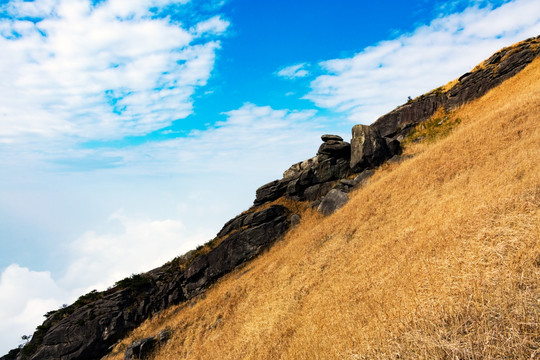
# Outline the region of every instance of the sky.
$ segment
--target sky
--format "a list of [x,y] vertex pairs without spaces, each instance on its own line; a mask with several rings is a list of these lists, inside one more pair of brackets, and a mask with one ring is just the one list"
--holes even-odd
[[348,0],[179,0],[0,0],[0,354],[19,345],[21,336],[31,334],[46,313],[94,289],[103,290],[124,277],[151,269],[213,238],[226,221],[252,205],[257,187],[280,177],[291,164],[314,156],[324,133],[338,134],[348,141],[353,124],[369,124],[402,103],[457,78],[502,47],[540,34],[540,2],[536,0],[485,1],[478,0],[369,2]]

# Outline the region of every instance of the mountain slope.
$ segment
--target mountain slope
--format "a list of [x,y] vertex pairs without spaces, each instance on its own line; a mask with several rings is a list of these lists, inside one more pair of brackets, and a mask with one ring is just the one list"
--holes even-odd
[[445,114],[435,114],[435,124],[460,123],[447,137],[410,144],[404,153],[413,157],[402,162],[383,165],[367,185],[352,194],[349,202],[338,212],[325,218],[311,210],[303,210],[301,223],[264,254],[226,276],[204,294],[187,303],[170,308],[142,325],[114,349],[108,359],[122,359],[125,348],[135,340],[155,335],[164,328],[170,328],[172,339],[155,354],[156,359],[247,359],[476,358],[501,358],[530,359],[540,355],[540,164],[540,129],[538,125],[540,110],[540,63],[538,59],[516,75],[474,102]]
[[[372,287],[357,287],[367,293],[379,288],[373,284],[393,285],[397,289],[403,270],[413,273],[408,264],[397,265],[386,257],[393,253],[377,248],[387,240],[385,247],[405,253],[423,243],[430,230],[439,237],[463,234],[439,232],[447,219],[431,209],[448,202],[456,208],[438,209],[450,213],[449,220],[463,226],[462,218],[473,224],[481,224],[482,217],[471,219],[474,214],[455,210],[461,208],[469,210],[470,205],[460,202],[467,196],[454,192],[451,173],[466,174],[468,181],[461,186],[481,186],[485,193],[478,192],[476,200],[500,199],[481,176],[469,181],[469,171],[488,161],[468,155],[468,151],[478,151],[474,143],[460,143],[465,137],[442,139],[461,123],[461,129],[469,128],[478,133],[478,140],[487,134],[500,138],[502,133],[480,124],[480,120],[497,122],[501,114],[507,116],[521,113],[534,117],[535,103],[522,102],[527,91],[536,96],[534,88],[538,89],[537,72],[533,70],[506,84],[504,90],[497,90],[474,103],[488,102],[485,109],[479,109],[475,104],[459,107],[482,96],[505,80],[513,77],[540,55],[540,37],[528,39],[501,50],[471,71],[445,86],[412,100],[380,118],[371,126],[357,125],[352,128],[353,136],[349,144],[336,135],[322,135],[323,142],[315,157],[293,165],[285,172],[283,178],[262,186],[257,191],[253,207],[227,222],[215,238],[197,249],[176,258],[159,268],[118,281],[114,287],[102,292],[93,291],[81,297],[72,305],[47,313],[45,322],[37,328],[30,341],[23,349],[15,349],[0,360],[46,359],[81,360],[100,359],[114,348],[113,357],[125,351],[125,359],[138,358],[165,344],[170,335],[179,333],[178,326],[171,325],[174,330],[160,331],[159,335],[139,340],[128,346],[129,342],[149,333],[139,329],[124,342],[119,343],[124,337],[146,320],[178,304],[194,306],[211,285],[234,270],[236,274],[244,267],[251,271],[250,260],[269,248],[302,219],[300,226],[285,239],[299,248],[288,254],[282,254],[279,263],[288,264],[285,271],[276,267],[278,284],[272,284],[286,296],[288,290],[279,287],[282,281],[292,282],[301,274],[299,282],[289,295],[292,299],[304,298],[301,309],[281,297],[278,303],[290,309],[287,313],[272,307],[277,313],[289,317],[287,339],[298,332],[291,319],[297,315],[304,321],[317,318],[308,312],[303,316],[303,304],[315,301],[314,309],[325,304],[319,288],[310,295],[314,280],[330,289],[336,284],[335,292],[346,291],[352,280],[348,274],[369,274]],[[318,263],[328,255],[300,247],[313,230],[317,229],[319,247],[332,239],[346,238],[347,244],[331,248],[336,264],[346,264],[327,273],[327,260],[317,269],[307,266],[296,269],[294,261],[303,266],[305,259]],[[348,193],[365,186],[377,166],[379,170],[367,188],[356,192],[361,199],[355,210],[343,210],[333,222],[322,218],[313,208],[327,215],[348,202]],[[359,240],[367,239],[360,249],[373,258],[370,263],[358,263],[342,256]],[[405,308],[393,326],[401,330],[394,336],[397,346],[396,354],[403,350],[403,331],[410,308]],[[249,351],[252,357],[303,357],[307,348],[298,347],[294,356],[275,346],[276,355]],[[346,349],[364,354],[374,346],[369,342],[360,344],[350,331],[342,334],[355,340]],[[196,326],[188,326],[196,337],[224,322],[222,313],[213,323],[201,329]],[[257,278],[257,282],[245,287],[265,296],[276,295]],[[312,347],[313,356],[345,357],[343,350],[333,353],[324,348]],[[432,143],[442,144],[447,142],[460,150],[451,152],[457,157],[451,159]],[[521,154],[528,145],[521,147],[523,131],[519,130],[510,140],[516,143],[515,154]],[[502,148],[490,140],[482,140],[489,154],[498,154]],[[367,296],[358,301],[359,306],[370,306],[366,313],[380,318]],[[434,227],[417,233],[419,227],[409,225],[416,219],[427,221]],[[533,342],[526,350],[536,349],[537,338],[529,338],[525,329],[517,338]],[[396,284],[379,279],[381,270],[398,279]],[[389,357],[389,350],[379,346],[371,356]],[[371,335],[387,344],[392,342],[385,337],[389,329],[384,327],[383,334]],[[188,351],[189,347],[179,350],[173,341],[168,350],[171,354]],[[385,293],[373,295],[375,300],[391,304]],[[463,353],[479,351],[472,345],[470,350],[452,344]],[[463,169],[451,168],[452,161],[468,165]],[[495,114],[494,109],[510,106],[506,113]],[[282,334],[267,339],[282,344]],[[252,308],[269,318],[259,307],[269,305],[261,303]],[[399,305],[411,299],[410,294],[403,295]],[[398,306],[385,308],[385,316],[394,311]],[[427,204],[422,217],[416,210],[424,206],[424,200]],[[331,338],[332,333],[318,336],[322,341]],[[533,322],[528,323],[535,335],[537,323]],[[429,192],[413,183],[411,179],[424,187],[429,183]],[[235,344],[232,340],[231,357],[235,359]],[[493,170],[476,170],[492,176]],[[256,329],[255,324],[245,324],[249,329]],[[248,306],[244,311],[256,317]],[[371,265],[383,260],[378,269]],[[520,183],[522,175],[518,172],[516,183]],[[430,267],[422,269],[431,277]],[[164,325],[157,322],[147,326],[154,327]],[[401,157],[402,146],[406,146],[406,153]],[[443,344],[437,348],[449,353]],[[176,358],[179,354],[158,356]],[[533,165],[533,180],[538,181]],[[229,336],[243,332],[235,329]],[[315,329],[305,330],[306,337]],[[269,337],[266,324],[262,330]],[[325,329],[324,322],[315,326]],[[263,277],[274,276],[263,271]],[[346,305],[348,297],[339,301]],[[536,239],[534,229],[529,232]],[[414,286],[414,297],[419,292]],[[198,323],[191,318],[189,324]],[[239,319],[236,314],[229,319]],[[261,340],[259,334],[253,339]],[[371,323],[365,320],[359,324]]]

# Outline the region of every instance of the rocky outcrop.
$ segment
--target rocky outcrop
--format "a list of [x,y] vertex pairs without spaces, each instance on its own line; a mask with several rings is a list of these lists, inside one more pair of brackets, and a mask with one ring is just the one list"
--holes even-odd
[[[257,190],[254,206],[259,206],[263,204],[285,196],[293,200],[314,202],[320,200],[335,187],[343,187],[340,181],[361,172],[366,169],[378,166],[387,158],[393,154],[382,137],[376,131],[367,126],[360,125],[353,128],[353,136],[350,144],[337,135],[325,135],[321,137],[323,141],[315,157],[306,160],[295,164],[285,171],[282,179],[276,180],[263,186]],[[399,150],[399,142],[393,149]],[[351,187],[344,187],[348,190]]]
[[363,125],[355,125],[352,130],[351,150],[352,148],[350,164],[351,169],[364,169],[370,167],[376,167],[383,163],[390,155],[390,151],[385,140],[382,138],[377,130],[369,126]]
[[[213,241],[217,245],[206,253],[199,254],[193,251],[161,267],[144,274],[134,275],[118,282],[115,287],[104,292],[92,292],[81,297],[77,302],[70,306],[51,313],[45,322],[37,329],[28,345],[17,355],[16,359],[47,360],[51,359],[74,360],[83,360],[98,359],[107,354],[111,347],[146,319],[170,306],[192,298],[200,293],[218,279],[239,265],[251,259],[281,237],[290,227],[290,211],[285,207],[277,205],[261,210],[255,209],[230,221],[220,232],[222,236]],[[147,350],[151,348],[150,340],[133,347],[133,356],[139,356],[143,348]]]
[[20,348],[18,348],[11,350],[9,353],[1,357],[0,356],[0,360],[16,360],[18,355],[20,351]]
[[[226,223],[209,246],[209,251],[191,251],[172,262],[147,273],[130,277],[119,282],[116,287],[101,293],[94,292],[84,296],[71,306],[53,313],[38,329],[31,342],[17,356],[18,360],[29,359],[36,360],[56,358],[66,360],[99,358],[108,352],[113,345],[146,319],[170,306],[190,299],[204,291],[208,286],[238,266],[250,260],[282,236],[291,226],[291,218],[295,218],[295,224],[301,220],[282,205],[260,206],[284,196],[297,200],[311,201],[325,216],[340,208],[348,199],[346,192],[358,185],[369,172],[366,168],[378,165],[387,152],[386,142],[376,132],[365,126],[365,144],[363,153],[359,155],[338,135],[322,135],[323,142],[315,157],[291,166],[280,180],[276,180],[259,188],[252,209],[235,217]],[[134,358],[140,357],[154,346],[154,339],[145,339],[131,348],[128,357]],[[359,164],[355,168],[351,168],[351,152],[360,158]],[[353,144],[361,143],[355,138],[360,132],[353,132]],[[348,178],[357,173],[365,174]]]
[[413,126],[427,119],[435,113],[442,105],[447,111],[480,97],[507,79],[515,75],[536,58],[540,55],[540,35],[503,49],[496,53],[474,70],[461,76],[455,85],[446,91],[440,88],[411,101],[380,117],[371,126],[378,131],[384,137],[395,139],[403,139]]
[[[259,254],[284,235],[293,222],[297,225],[302,219],[284,206],[267,204],[284,196],[294,200],[309,201],[312,208],[316,208],[325,215],[333,213],[347,202],[349,191],[364,185],[376,167],[388,160],[397,163],[407,158],[401,155],[400,142],[413,126],[429,118],[440,106],[450,109],[479,97],[506,79],[516,74],[540,54],[540,36],[501,50],[476,69],[460,77],[450,90],[437,89],[406,104],[383,116],[370,126],[358,125],[353,128],[351,143],[346,142],[337,135],[324,135],[316,156],[293,165],[283,173],[283,178],[266,184],[257,190],[254,205],[250,210],[235,217],[225,224],[216,238],[199,249],[191,251],[163,266],[144,274],[134,275],[118,282],[115,287],[103,292],[92,292],[83,296],[72,305],[47,314],[45,322],[39,326],[27,346],[12,351],[0,360],[46,360],[50,359],[71,360],[99,359],[109,352],[112,346],[145,320],[170,306],[190,299],[200,294],[221,277]],[[125,359],[145,358],[161,340],[160,336],[138,340],[127,349]]]
[[332,158],[346,158],[350,156],[350,143],[344,142],[341,137],[334,135],[322,135],[323,143],[319,148],[317,155],[318,157],[323,159]]
[[[208,254],[195,258],[191,264],[187,267],[183,274],[184,280],[182,286],[186,299],[198,294],[210,284],[239,265],[251,259],[284,234],[290,226],[290,221],[287,219],[290,214],[288,209],[279,205],[275,205],[270,208],[262,211],[266,215],[261,215],[260,218],[264,218],[271,214],[276,217],[267,218],[267,220],[262,222],[257,221],[240,231],[232,232],[227,238]],[[256,214],[251,218],[253,219],[260,217]],[[243,224],[250,216],[243,219]]]

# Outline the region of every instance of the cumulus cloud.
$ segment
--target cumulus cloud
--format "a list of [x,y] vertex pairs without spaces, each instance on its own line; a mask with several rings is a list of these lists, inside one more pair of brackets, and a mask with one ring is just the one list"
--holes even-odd
[[23,335],[31,335],[36,326],[44,320],[43,316],[47,311],[61,307],[63,299],[70,298],[68,292],[58,286],[52,278],[50,272],[37,272],[13,263],[3,271],[0,276],[0,349],[5,352],[17,345]]
[[442,85],[466,72],[500,48],[521,40],[540,34],[540,2],[533,0],[514,0],[506,3],[497,8],[472,6],[461,12],[443,16],[434,20],[428,25],[419,27],[412,33],[403,35],[395,39],[381,42],[365,49],[351,58],[335,59],[319,63],[324,73],[311,82],[311,91],[304,97],[311,100],[318,106],[344,113],[354,122],[368,124],[373,122],[380,116],[406,101],[408,96],[414,97]]
[[107,232],[88,231],[69,244],[67,249],[69,261],[65,273],[62,277],[54,278],[49,271],[34,271],[16,264],[9,265],[0,275],[0,353],[6,352],[18,344],[22,335],[31,335],[38,324],[44,320],[43,315],[50,310],[58,309],[63,303],[72,303],[81,295],[94,289],[103,290],[112,285],[117,281],[133,273],[138,273],[150,270],[212,238],[212,232],[202,229],[187,229],[181,221],[176,219],[153,219],[127,215],[121,210],[110,216]]
[[222,34],[226,31],[230,24],[229,22],[224,20],[219,16],[215,16],[207,20],[199,23],[198,23],[195,29],[195,34],[200,35],[209,34],[207,33],[214,34]]
[[69,245],[69,256],[72,260],[66,270],[66,275],[59,281],[65,288],[74,289],[78,288],[80,293],[84,293],[93,289],[103,289],[132,273],[140,273],[162,265],[167,261],[211,239],[213,235],[210,231],[193,229],[188,230],[180,220],[170,219],[159,220],[142,217],[127,216],[123,211],[118,211],[110,216],[109,220],[110,230],[105,232],[88,231]]
[[158,16],[157,11],[180,2],[169,0],[137,0],[131,1],[109,0],[94,5],[88,0],[37,0],[33,2],[11,1],[0,7],[0,47],[7,56],[0,57],[0,72],[4,75],[0,85],[0,142],[9,143],[41,137],[48,138],[68,137],[72,139],[113,139],[133,135],[142,135],[170,125],[172,121],[184,118],[192,113],[192,96],[197,88],[206,84],[214,65],[216,51],[220,46],[217,38],[207,36],[224,33],[229,23],[216,16],[200,23],[192,30],[187,30],[167,16]]
[[309,75],[310,73],[306,70],[307,64],[308,63],[302,63],[294,65],[283,68],[277,72],[277,75],[288,79],[292,79],[305,77]]

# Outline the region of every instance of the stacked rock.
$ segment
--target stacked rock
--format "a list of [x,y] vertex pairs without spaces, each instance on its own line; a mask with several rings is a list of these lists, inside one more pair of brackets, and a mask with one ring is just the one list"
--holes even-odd
[[319,148],[317,154],[320,162],[330,158],[350,158],[351,148],[349,143],[343,141],[343,138],[337,135],[332,135],[326,134],[321,136],[323,143]]

